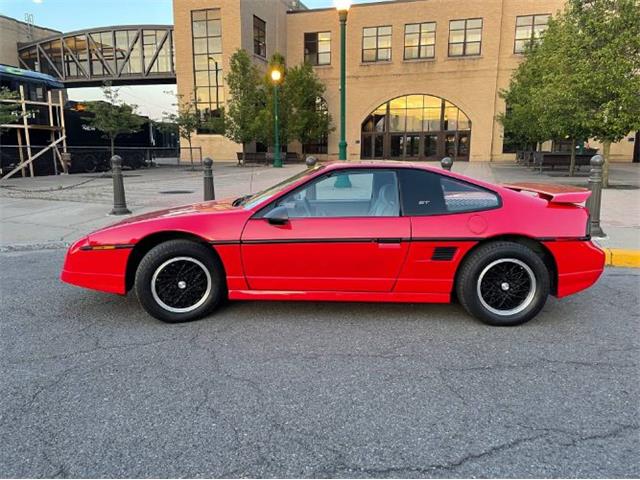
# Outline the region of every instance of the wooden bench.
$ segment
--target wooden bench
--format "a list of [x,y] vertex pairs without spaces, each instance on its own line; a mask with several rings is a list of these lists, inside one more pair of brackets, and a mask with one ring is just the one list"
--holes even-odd
[[[571,159],[571,153],[551,152],[533,152],[533,166],[539,169],[540,174],[544,167],[551,167],[552,171],[556,167],[564,167],[569,168]],[[575,164],[577,169],[582,166],[590,166],[590,160],[593,154],[576,154]]]
[[244,163],[267,163],[267,154],[264,152],[246,152],[244,155],[244,162],[243,160],[243,156],[242,152],[237,152],[238,165],[242,165]]
[[[244,162],[247,163],[264,163],[266,164],[273,160],[273,153],[259,152],[246,152]],[[301,160],[300,155],[296,152],[283,152],[282,158],[285,163],[299,163]],[[237,152],[238,165],[242,165],[242,152]]]
[[284,159],[285,163],[297,163],[301,161],[300,156],[297,152],[286,152],[286,155]]

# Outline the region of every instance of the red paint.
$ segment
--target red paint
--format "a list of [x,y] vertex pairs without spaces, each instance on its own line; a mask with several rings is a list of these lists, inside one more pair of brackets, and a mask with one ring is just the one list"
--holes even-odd
[[596,282],[602,273],[605,260],[605,255],[603,251],[592,243],[583,241],[557,241],[543,243],[552,253],[556,262],[558,270],[558,287],[557,297],[561,298],[588,288]]
[[[249,209],[231,206],[231,200],[200,203],[133,217],[90,234],[73,245],[67,253],[61,277],[67,283],[118,294],[126,294],[125,273],[131,252],[140,241],[162,232],[181,232],[211,243],[224,265],[230,299],[402,302],[448,302],[453,291],[456,271],[467,253],[480,242],[508,235],[539,239],[553,255],[558,271],[558,296],[562,297],[582,290],[593,284],[603,271],[604,253],[584,238],[588,213],[585,208],[572,203],[583,201],[589,193],[575,187],[537,185],[502,187],[419,164],[362,162],[330,164],[309,174],[267,199]],[[502,200],[501,207],[480,212],[411,217],[316,218],[292,219],[284,226],[271,225],[266,220],[250,218],[271,201],[313,178],[326,172],[346,168],[405,168],[424,169],[472,183],[496,192]],[[432,259],[435,247],[456,247],[453,259],[444,261]],[[80,248],[101,245],[116,245],[127,247],[110,250],[84,250]],[[538,197],[515,190],[534,190]]]
[[122,294],[126,293],[124,272],[125,272],[129,250],[121,249],[93,251],[85,251],[79,249],[89,244],[87,237],[73,244],[67,253],[60,279],[68,283],[111,293]]
[[[400,240],[396,243],[380,243],[370,239],[385,238],[409,239],[410,235],[410,221],[408,217],[351,218],[325,218],[292,219],[284,226],[272,225],[262,219],[252,219],[248,221],[242,235],[242,259],[249,288],[257,290],[299,290],[302,284],[306,290],[362,291],[391,291],[405,258],[409,243]],[[288,243],[243,243],[263,240]],[[324,243],[322,239],[332,239]]]
[[[464,241],[460,242],[452,241],[416,241],[411,243],[406,261],[396,283],[394,292],[428,293],[449,294],[455,289],[453,284],[455,273],[460,262],[464,256],[473,246],[477,245],[478,241]],[[457,249],[452,261],[444,261],[432,260],[435,247],[456,247]]]
[[380,292],[375,293],[359,292],[314,291],[285,291],[229,290],[229,298],[232,300],[263,300],[286,301],[323,301],[346,302],[381,302],[404,303],[447,303],[451,300],[449,294],[402,293]]

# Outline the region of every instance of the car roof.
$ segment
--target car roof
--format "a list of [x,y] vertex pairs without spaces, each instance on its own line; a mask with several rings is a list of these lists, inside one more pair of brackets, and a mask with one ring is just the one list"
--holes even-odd
[[435,171],[440,171],[442,170],[423,163],[400,161],[377,160],[355,160],[351,161],[336,161],[320,162],[327,169],[364,168],[414,168]]
[[404,169],[418,169],[431,172],[467,182],[477,186],[504,193],[504,190],[511,191],[493,183],[488,182],[459,173],[446,170],[440,167],[429,165],[423,162],[394,161],[384,160],[354,160],[352,161],[337,161],[319,162],[318,165],[322,165],[324,172],[335,170],[369,168]]

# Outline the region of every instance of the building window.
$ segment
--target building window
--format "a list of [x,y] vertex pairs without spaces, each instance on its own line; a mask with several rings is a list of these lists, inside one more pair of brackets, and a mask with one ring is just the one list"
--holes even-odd
[[261,57],[266,58],[266,25],[265,21],[254,15],[253,20],[254,48],[254,53]]
[[467,19],[465,20],[451,20],[449,31],[449,57],[480,55],[481,51],[482,31],[483,19]]
[[391,61],[391,48],[392,26],[380,26],[378,27],[369,27],[363,29],[362,61],[364,62]]
[[424,160],[438,160],[445,156],[450,156],[461,160],[468,159],[471,129],[471,122],[467,115],[455,105],[444,99],[428,95],[410,95],[395,98],[381,105],[367,116],[362,124],[361,137],[361,158],[380,158]]
[[404,57],[405,60],[416,59],[435,58],[435,42],[436,22],[427,22],[419,24],[405,24]]
[[528,45],[533,44],[538,41],[544,31],[546,30],[550,16],[550,14],[538,14],[540,15],[516,16],[515,38],[514,47],[514,53],[523,53]]
[[193,54],[195,96],[196,108],[202,121],[218,116],[224,104],[223,77],[221,56],[222,54],[220,9],[191,11],[192,19]]
[[314,66],[331,64],[331,32],[313,32],[313,33],[304,33],[304,45],[305,61],[309,64]]

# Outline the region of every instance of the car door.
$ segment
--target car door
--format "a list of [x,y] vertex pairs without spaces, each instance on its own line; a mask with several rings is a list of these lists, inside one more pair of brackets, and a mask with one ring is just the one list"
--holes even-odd
[[398,173],[402,195],[402,212],[411,222],[411,242],[406,261],[394,288],[394,292],[403,292],[441,294],[449,294],[453,288],[453,283],[457,269],[466,253],[486,235],[487,229],[491,228],[491,213],[500,207],[501,203],[499,196],[494,192],[468,182],[432,172],[419,169],[404,169]]
[[[249,287],[253,290],[383,292],[391,291],[406,255],[410,233],[410,220],[400,216],[397,176],[393,170],[380,168],[368,169],[359,168],[348,170],[334,170],[313,180],[273,202],[248,221],[243,231],[241,248],[244,271]],[[279,216],[276,222],[269,216]]]

